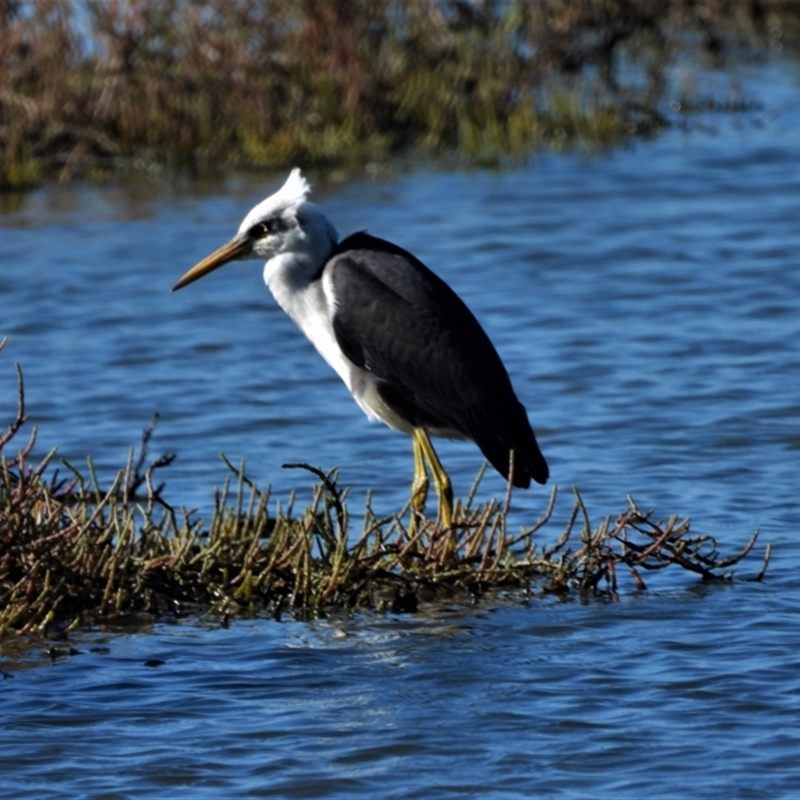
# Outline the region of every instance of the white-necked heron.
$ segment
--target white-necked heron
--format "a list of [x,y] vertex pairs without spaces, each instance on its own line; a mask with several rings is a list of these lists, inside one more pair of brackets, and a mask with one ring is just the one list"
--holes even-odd
[[339,242],[337,231],[319,207],[306,200],[311,188],[298,169],[293,169],[283,187],[251,210],[232,239],[185,273],[174,286],[175,291],[233,260],[252,258],[267,260],[262,274],[275,299],[338,374],[366,415],[412,436],[415,467],[412,495],[413,514],[422,511],[429,485],[424,462],[429,464],[439,499],[441,526],[452,527],[452,485],[432,446],[429,435],[472,439],[496,470],[519,487],[529,487],[531,479],[544,485],[550,473],[525,412],[515,393],[505,367],[483,328],[455,292],[413,255],[391,243],[359,231]]

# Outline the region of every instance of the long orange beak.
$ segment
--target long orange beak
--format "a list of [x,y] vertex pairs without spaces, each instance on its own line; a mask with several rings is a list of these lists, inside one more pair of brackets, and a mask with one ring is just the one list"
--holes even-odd
[[252,247],[252,242],[243,237],[237,236],[216,250],[185,273],[173,287],[172,292],[180,289],[222,266],[249,253]]

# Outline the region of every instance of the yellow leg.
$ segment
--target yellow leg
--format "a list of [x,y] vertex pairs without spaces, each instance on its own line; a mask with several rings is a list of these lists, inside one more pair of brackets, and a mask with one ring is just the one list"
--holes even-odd
[[415,470],[412,485],[412,494],[411,498],[412,514],[411,526],[413,531],[416,525],[416,515],[423,512],[427,498],[429,482],[425,467],[423,450],[415,432],[412,438]]
[[416,469],[418,451],[427,461],[430,467],[439,501],[439,513],[440,523],[443,528],[448,529],[452,527],[452,514],[453,502],[451,481],[438,458],[427,432],[421,428],[415,428],[414,432],[415,464]]

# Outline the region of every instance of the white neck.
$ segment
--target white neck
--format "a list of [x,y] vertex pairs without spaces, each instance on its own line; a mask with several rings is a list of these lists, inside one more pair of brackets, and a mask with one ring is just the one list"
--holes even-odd
[[[305,253],[283,253],[275,256],[265,263],[263,273],[264,280],[277,302],[299,327],[305,331],[304,321],[308,319],[307,309],[309,290],[316,284],[321,284],[321,281],[316,281],[312,285],[312,279],[319,271],[327,256],[322,260]],[[318,293],[311,291],[311,296]]]

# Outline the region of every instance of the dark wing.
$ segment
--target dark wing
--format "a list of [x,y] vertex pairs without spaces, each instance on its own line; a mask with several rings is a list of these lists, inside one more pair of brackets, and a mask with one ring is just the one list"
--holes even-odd
[[528,487],[531,478],[544,484],[549,470],[538,446],[523,406],[517,399],[507,373],[493,345],[469,309],[446,284],[411,254],[392,244],[360,232],[340,242],[324,270],[332,272],[335,296],[334,333],[345,355],[358,366],[371,370],[380,380],[379,391],[387,403],[413,425],[429,428],[452,429],[473,439],[489,461],[503,476],[508,476],[509,450],[515,451],[514,485]]

